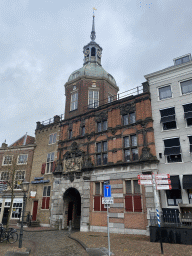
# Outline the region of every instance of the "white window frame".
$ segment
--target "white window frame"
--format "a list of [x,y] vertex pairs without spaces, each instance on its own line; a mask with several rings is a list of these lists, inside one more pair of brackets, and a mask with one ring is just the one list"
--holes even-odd
[[[15,173],[15,179],[14,184],[15,182],[14,186],[14,190],[21,190],[20,184],[25,180],[26,173],[25,170],[17,170]],[[20,176],[18,179],[17,176],[18,176],[20,175]],[[18,186],[17,189],[15,186]]]
[[[13,157],[13,155],[5,155],[3,158],[2,166],[12,165]],[[12,158],[11,163],[12,164],[5,164],[4,162],[6,157],[11,157]]]
[[[171,162],[169,163],[167,159],[167,157],[168,156],[164,155],[165,159],[165,164],[179,164],[183,163],[183,160],[182,149],[180,155],[181,153],[181,162]],[[172,137],[170,138],[169,136],[168,138],[164,138],[163,141],[163,146],[165,150],[164,140],[165,141],[166,140],[179,138],[179,143],[180,141],[180,137]],[[181,142],[180,144],[180,150],[181,148]]]
[[192,80],[192,77],[188,77],[190,78],[184,79],[179,81],[180,90],[181,96],[192,94],[192,90],[191,92],[183,93],[182,92],[182,87],[181,83],[186,82],[190,80]]
[[[173,98],[173,94],[171,84],[168,84],[164,85],[157,87],[157,89],[158,101],[161,101],[171,99]],[[170,86],[171,90],[171,94],[172,96],[168,98],[160,99],[160,94],[159,89],[164,88],[162,87],[167,87]]]
[[[49,145],[54,144],[57,142],[57,132],[55,133],[53,133],[49,135]],[[55,141],[54,139],[55,137]]]
[[[9,180],[9,175],[9,171],[1,171],[0,174],[0,181],[4,181],[5,181],[5,182]],[[6,174],[8,178],[8,179],[4,179],[2,180],[2,173],[6,173]]]
[[[178,126],[176,115],[176,110],[175,112],[175,116],[176,128],[165,130],[163,128],[163,123],[161,123],[162,131],[165,132],[173,130],[179,129]],[[161,119],[161,110],[165,110],[170,108],[174,108],[175,110],[175,106],[171,106],[169,107],[164,108],[160,109],[159,108],[160,121]]]
[[[52,173],[51,172],[52,167],[55,157],[55,152],[51,152],[47,154],[46,167],[46,174]],[[52,156],[53,154],[53,159],[51,158]],[[50,158],[47,157],[50,156]],[[49,161],[47,160],[50,159]]]
[[[186,118],[184,117],[185,122],[186,124],[186,128],[191,128],[192,126],[192,125],[188,125],[187,122]],[[185,105],[192,104],[192,102],[187,103],[183,104],[182,103],[183,110],[184,112],[184,107]],[[185,111],[184,114],[185,116]]]
[[[22,154],[18,155],[17,161],[17,165],[26,165],[28,160],[28,155],[29,154]],[[22,156],[27,156],[26,158],[26,162],[22,163],[19,163],[19,157]]]
[[[99,90],[98,89],[94,89],[94,90],[91,88],[89,88],[88,93],[88,108],[92,108],[91,109],[99,107],[99,94]],[[90,99],[89,92],[92,91],[93,93],[92,103],[90,103]],[[94,93],[97,92],[98,94],[98,99],[96,100],[95,101]],[[98,105],[95,107],[95,103],[97,102]]]
[[[15,202],[13,201],[12,211],[11,218],[12,219],[19,219],[19,217],[13,217],[13,209],[16,209],[16,214],[18,214],[17,208],[18,209],[20,209],[20,218],[22,215],[23,202]],[[14,204],[20,204],[18,205],[14,207]]]
[[[78,90],[75,91],[75,90],[71,92],[71,98],[70,107],[70,111],[73,111],[78,109]],[[73,98],[74,94],[75,96],[75,101]]]

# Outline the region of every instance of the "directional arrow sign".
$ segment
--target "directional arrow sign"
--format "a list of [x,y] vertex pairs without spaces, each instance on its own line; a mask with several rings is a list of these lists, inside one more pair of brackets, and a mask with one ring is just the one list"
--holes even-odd
[[152,183],[153,185],[152,180],[138,180],[138,184],[141,185],[152,185]]
[[114,204],[114,202],[113,197],[112,197],[108,198],[110,197],[106,198],[107,197],[102,197],[102,204]]
[[157,179],[159,179],[170,178],[170,174],[156,174],[155,177]]
[[156,184],[171,184],[171,180],[169,179],[166,179],[162,180],[156,180]]
[[150,179],[148,180],[152,179],[152,175],[141,175],[143,174],[137,176],[139,180],[140,179]]
[[172,186],[170,185],[158,185],[156,186],[157,190],[168,190],[172,189]]

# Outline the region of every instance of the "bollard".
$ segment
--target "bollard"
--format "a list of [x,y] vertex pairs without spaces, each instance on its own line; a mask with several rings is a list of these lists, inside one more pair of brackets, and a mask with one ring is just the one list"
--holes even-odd
[[72,228],[72,222],[73,221],[69,220],[69,224],[68,231],[71,232]]

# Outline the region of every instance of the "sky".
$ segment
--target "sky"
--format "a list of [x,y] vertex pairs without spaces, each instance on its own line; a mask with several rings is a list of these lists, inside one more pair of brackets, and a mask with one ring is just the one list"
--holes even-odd
[[160,70],[173,65],[173,59],[191,52],[192,42],[192,35],[191,31],[192,17],[191,13],[192,1],[188,0],[183,1],[177,0],[100,0],[90,1],[80,0],[0,0],[0,84],[1,88],[0,99],[0,146],[6,140],[8,146],[27,133],[28,135],[35,136],[36,121],[42,122],[56,115],[64,114],[65,103],[64,86],[72,72],[83,66],[83,46],[90,42],[90,35],[92,24],[93,7],[97,8],[95,15],[96,42],[103,48],[102,59],[102,67],[115,78],[117,84],[122,92],[140,85],[145,81],[144,75]]

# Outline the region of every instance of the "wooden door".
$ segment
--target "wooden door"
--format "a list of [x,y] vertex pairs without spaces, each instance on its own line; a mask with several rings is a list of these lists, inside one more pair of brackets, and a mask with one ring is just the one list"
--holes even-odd
[[38,201],[34,201],[33,208],[32,221],[36,221],[37,212],[38,206]]

